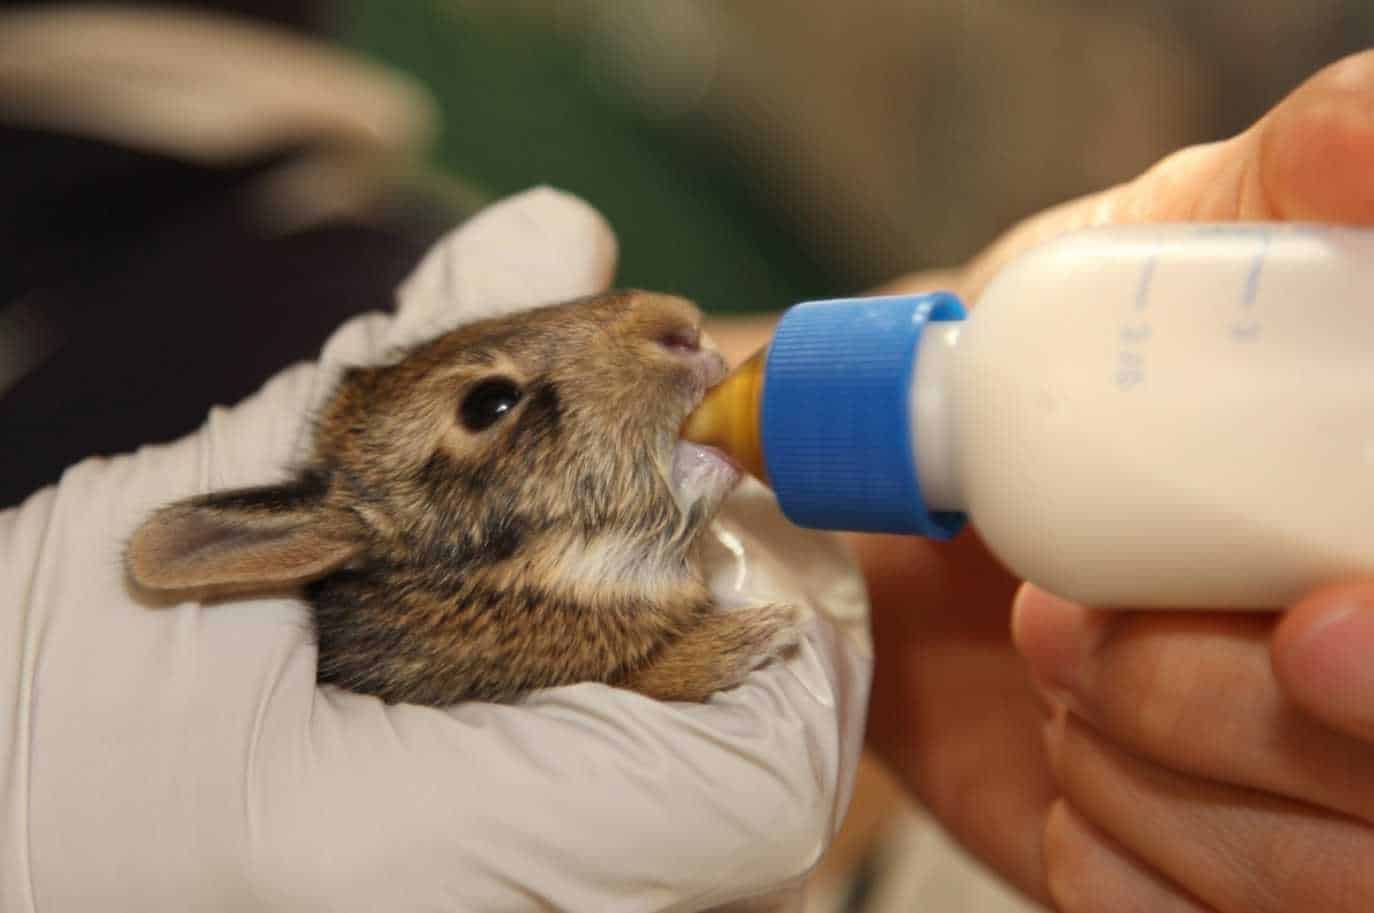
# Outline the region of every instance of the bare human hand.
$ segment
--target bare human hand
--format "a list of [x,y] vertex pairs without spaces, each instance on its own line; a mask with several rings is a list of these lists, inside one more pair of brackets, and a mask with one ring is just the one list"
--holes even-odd
[[[1374,909],[1374,877],[1361,862],[1374,856],[1374,674],[1374,588],[1320,595],[1279,622],[1278,617],[1122,614],[1087,611],[1031,590],[1018,599],[1017,639],[1056,710],[1042,743],[1043,708],[1008,635],[1008,605],[1017,585],[970,533],[945,546],[901,538],[856,537],[872,591],[877,664],[868,742],[963,843],[1023,890],[1070,913],[1092,910],[1342,911]],[[1015,228],[963,269],[946,275],[908,277],[883,291],[949,287],[971,300],[1004,262],[1039,241],[1089,225],[1175,221],[1294,220],[1374,225],[1374,53],[1363,53],[1321,71],[1240,136],[1176,153],[1133,181],[1047,211]],[[1341,639],[1320,628],[1331,612],[1362,635]]]

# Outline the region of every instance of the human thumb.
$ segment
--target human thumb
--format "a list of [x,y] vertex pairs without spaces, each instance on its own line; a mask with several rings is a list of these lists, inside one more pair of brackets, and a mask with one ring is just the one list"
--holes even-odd
[[1374,225],[1374,49],[1344,58],[1313,75],[1247,130],[1226,140],[1189,147],[1172,154],[1136,178],[1100,192],[1061,204],[1017,225],[969,264],[957,288],[972,299],[1008,261],[1031,247],[1071,231],[1092,226],[1187,221],[1307,221],[1351,225]]
[[1295,605],[1282,619],[1273,637],[1272,654],[1274,669],[1282,687],[1294,702],[1336,729],[1374,744],[1374,581],[1324,588]]

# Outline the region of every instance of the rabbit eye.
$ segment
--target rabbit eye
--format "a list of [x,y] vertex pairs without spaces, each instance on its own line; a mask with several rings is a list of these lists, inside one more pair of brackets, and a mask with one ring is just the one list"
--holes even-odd
[[468,431],[479,432],[491,427],[513,408],[524,397],[519,385],[507,378],[499,377],[483,380],[468,391],[460,406],[459,413],[463,425]]

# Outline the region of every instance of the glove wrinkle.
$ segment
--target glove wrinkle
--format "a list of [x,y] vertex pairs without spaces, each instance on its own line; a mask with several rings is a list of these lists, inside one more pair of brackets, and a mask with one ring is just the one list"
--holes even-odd
[[37,572],[54,533],[51,520],[57,492],[47,488],[26,500],[21,506],[0,513],[0,558],[6,573],[0,574],[0,605],[7,609],[0,612],[0,670],[12,670],[3,678],[8,699],[0,703],[0,811],[4,837],[0,841],[0,909],[31,912],[35,909],[30,839],[30,781],[33,762],[34,685],[46,620],[36,607],[43,605],[43,580]]

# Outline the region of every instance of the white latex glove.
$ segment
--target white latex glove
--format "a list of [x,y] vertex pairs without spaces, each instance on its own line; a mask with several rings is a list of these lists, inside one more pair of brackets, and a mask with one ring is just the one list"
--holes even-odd
[[402,345],[473,317],[596,292],[612,278],[616,245],[605,223],[581,201],[540,189],[496,205],[444,240],[402,289],[398,314],[359,317],[334,334],[317,365],[294,366],[237,407],[213,410],[202,430],[174,444],[144,448],[134,455],[85,461],[0,521],[0,911],[365,911],[694,910],[771,892],[799,880],[825,849],[848,798],[860,744],[870,667],[863,590],[853,566],[831,539],[790,529],[758,486],[746,486],[727,507],[709,568],[724,599],[783,597],[843,617],[843,624],[812,617],[798,655],[755,672],[746,683],[701,705],[667,704],[594,683],[544,691],[514,705],[466,704],[446,709],[399,705],[315,685],[316,656],[302,602],[284,597],[150,609],[127,594],[120,559],[123,542],[152,508],[199,492],[278,481],[305,447],[309,418],[343,365],[378,360]]

